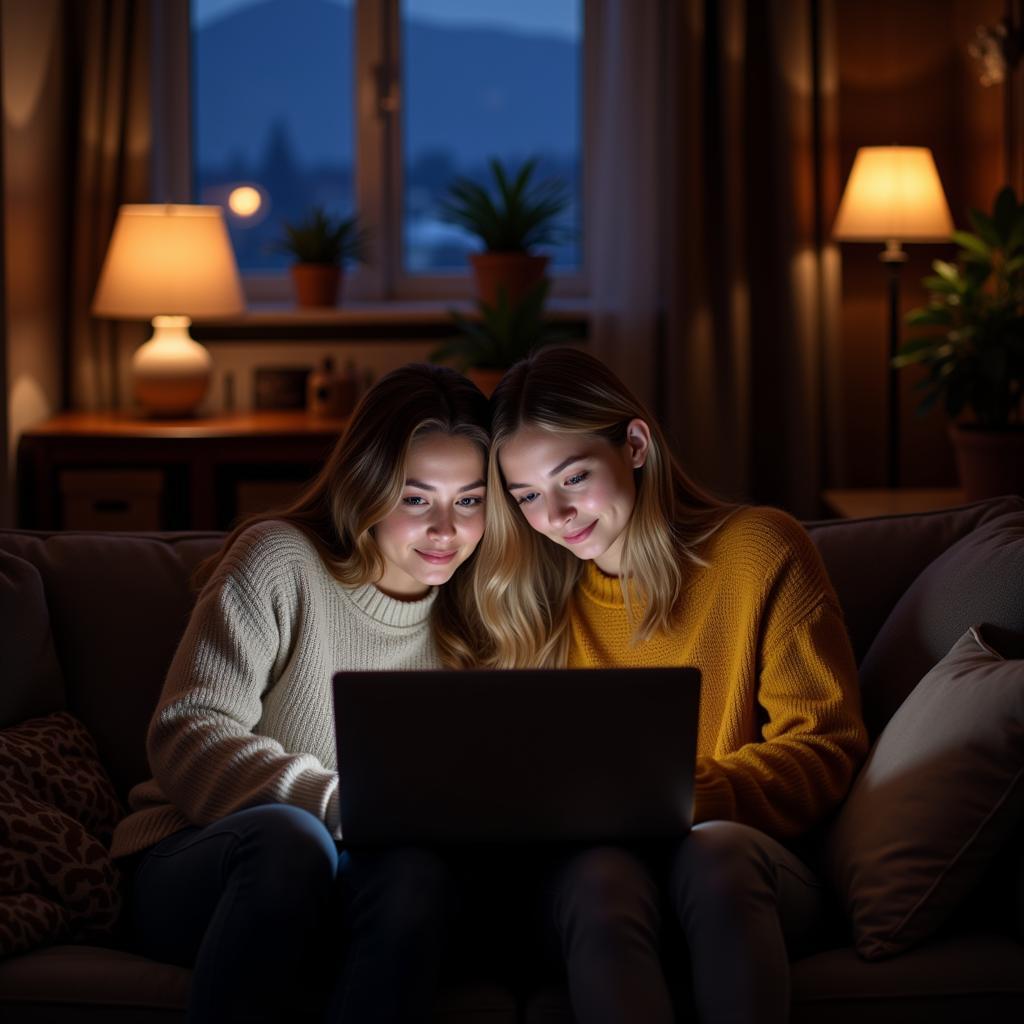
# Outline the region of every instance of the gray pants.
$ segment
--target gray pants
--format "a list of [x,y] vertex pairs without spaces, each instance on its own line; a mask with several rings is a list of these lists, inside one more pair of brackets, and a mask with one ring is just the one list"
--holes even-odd
[[[688,948],[692,993],[701,1024],[782,1024],[789,1019],[789,948],[807,941],[823,923],[826,906],[822,884],[794,853],[756,829],[726,821],[702,822],[672,852],[666,868],[652,865],[651,859],[615,846],[589,848],[573,855],[552,875],[546,892],[550,925],[554,928],[568,975],[573,1011],[579,1024],[670,1024],[673,1020],[672,1001],[662,968],[662,912],[674,914]],[[687,967],[684,962],[664,963],[669,973],[677,975]]]

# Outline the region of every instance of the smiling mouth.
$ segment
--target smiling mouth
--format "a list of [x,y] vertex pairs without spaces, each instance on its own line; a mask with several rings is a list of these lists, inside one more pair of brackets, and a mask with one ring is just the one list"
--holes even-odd
[[457,550],[445,552],[431,552],[414,549],[419,556],[430,564],[435,565],[446,565],[457,556]]
[[585,540],[591,535],[597,524],[597,519],[588,526],[576,533],[564,536],[563,539],[566,543],[572,544],[576,544]]

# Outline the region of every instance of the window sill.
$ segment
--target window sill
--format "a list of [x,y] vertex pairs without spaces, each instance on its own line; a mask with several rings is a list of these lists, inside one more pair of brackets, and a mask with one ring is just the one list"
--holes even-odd
[[[380,340],[431,339],[450,336],[454,330],[449,311],[453,309],[470,316],[475,312],[475,304],[465,299],[444,301],[426,300],[379,302],[346,301],[344,305],[330,308],[304,309],[285,304],[251,304],[245,313],[233,317],[196,320],[190,329],[195,340],[206,342],[307,340]],[[554,298],[548,302],[548,318],[564,326],[573,336],[586,337],[589,317],[589,304],[586,300]]]

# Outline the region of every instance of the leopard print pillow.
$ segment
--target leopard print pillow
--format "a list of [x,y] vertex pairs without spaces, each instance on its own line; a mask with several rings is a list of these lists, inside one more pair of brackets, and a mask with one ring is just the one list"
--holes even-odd
[[120,909],[119,874],[108,853],[111,835],[123,812],[87,729],[67,712],[60,712],[0,730],[0,958],[49,942],[82,940],[101,936],[113,927]]

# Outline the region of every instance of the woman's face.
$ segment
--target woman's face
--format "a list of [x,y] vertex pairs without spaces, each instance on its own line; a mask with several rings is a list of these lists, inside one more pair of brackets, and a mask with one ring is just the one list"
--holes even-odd
[[407,459],[403,491],[397,506],[373,528],[374,537],[385,560],[385,573],[376,585],[380,590],[394,597],[409,599],[424,595],[429,587],[444,584],[476,548],[484,530],[485,468],[483,455],[478,446],[467,438],[439,433],[429,433],[413,441]]
[[563,434],[532,426],[520,427],[502,447],[498,458],[508,491],[531,527],[580,558],[594,561],[602,571],[617,576],[619,572],[625,530],[632,513],[636,496],[634,470],[645,463],[650,443],[650,432],[646,422],[634,418],[627,427],[627,442],[617,448],[600,436]]

